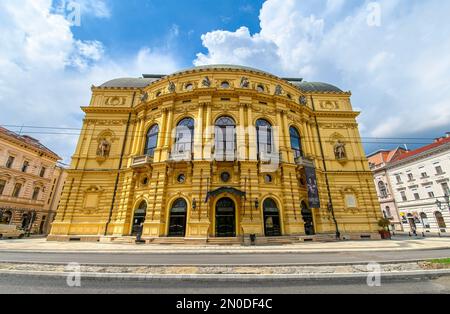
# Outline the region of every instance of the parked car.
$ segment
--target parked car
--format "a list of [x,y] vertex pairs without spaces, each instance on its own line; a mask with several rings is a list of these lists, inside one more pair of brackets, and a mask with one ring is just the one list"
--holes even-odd
[[24,237],[25,235],[25,231],[17,226],[15,225],[10,225],[0,224],[0,239],[5,238],[18,238],[20,239]]

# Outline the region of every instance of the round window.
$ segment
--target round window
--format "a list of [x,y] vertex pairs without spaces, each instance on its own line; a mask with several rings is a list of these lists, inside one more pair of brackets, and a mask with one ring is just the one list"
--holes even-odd
[[186,178],[184,174],[180,174],[177,179],[178,183],[185,183],[186,179]]
[[148,177],[146,177],[142,180],[142,184],[144,185],[147,185],[149,181]]
[[229,82],[225,81],[221,83],[221,87],[225,89],[229,88],[230,86]]
[[260,84],[260,85],[257,86],[257,91],[260,92],[264,92],[265,90],[264,86]]
[[192,91],[193,89],[193,84],[191,83],[189,83],[185,85],[185,89],[188,91]]
[[230,180],[231,176],[228,172],[223,172],[221,175],[221,180],[226,183],[227,182]]
[[268,183],[272,183],[273,181],[273,180],[272,176],[268,175],[266,175],[265,178],[265,182]]

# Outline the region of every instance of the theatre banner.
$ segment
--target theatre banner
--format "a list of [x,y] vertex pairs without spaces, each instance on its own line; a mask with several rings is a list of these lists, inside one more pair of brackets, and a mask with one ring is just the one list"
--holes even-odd
[[309,207],[319,209],[320,207],[320,201],[318,187],[317,181],[316,172],[315,168],[310,166],[305,166],[306,179],[307,183],[307,187],[309,203]]

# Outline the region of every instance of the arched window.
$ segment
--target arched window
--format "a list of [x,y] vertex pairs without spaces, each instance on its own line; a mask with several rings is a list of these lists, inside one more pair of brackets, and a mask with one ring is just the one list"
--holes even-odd
[[278,207],[276,203],[273,199],[269,198],[264,201],[263,206],[264,223],[265,231],[265,235],[269,237],[272,236],[281,236],[281,226],[280,215]]
[[225,161],[233,161],[235,156],[236,144],[236,125],[233,119],[229,117],[221,117],[216,121],[215,126],[215,156],[216,160]]
[[290,127],[290,135],[291,147],[294,152],[294,157],[297,158],[302,157],[303,155],[301,141],[300,133],[298,131],[295,127]]
[[187,208],[187,204],[184,199],[180,198],[174,202],[170,211],[169,228],[169,232],[168,237],[185,237],[186,228]]
[[175,153],[192,152],[194,143],[193,138],[194,140],[194,133],[195,123],[192,118],[185,118],[179,122],[176,129],[175,148]]
[[388,197],[387,188],[384,182],[383,181],[379,181],[378,184],[379,191],[380,193],[380,197],[382,198],[386,198]]
[[272,126],[268,121],[263,119],[259,119],[256,123],[257,137],[258,150],[258,154],[261,155],[261,153],[269,153],[269,154],[273,152],[273,131]]
[[430,226],[427,215],[426,214],[422,212],[420,215],[422,222],[423,226],[425,229],[429,229],[430,227]]
[[443,216],[441,212],[435,212],[435,216],[438,226],[440,229],[444,229],[446,228],[446,224],[444,220]]
[[148,131],[146,137],[146,142],[144,154],[153,157],[154,153],[157,146],[159,129],[158,125],[153,125]]

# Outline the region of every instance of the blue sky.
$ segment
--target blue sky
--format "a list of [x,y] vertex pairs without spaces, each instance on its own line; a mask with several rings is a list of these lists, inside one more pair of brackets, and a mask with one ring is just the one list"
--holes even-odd
[[[1,0],[0,5],[0,105],[3,110],[0,119],[0,125],[54,126],[80,129],[83,115],[79,108],[89,103],[90,87],[116,77],[139,76],[143,73],[165,74],[194,65],[228,63],[252,66],[282,76],[301,77],[309,81],[324,81],[352,91],[353,108],[362,112],[359,121],[366,151],[406,144],[411,148],[430,142],[450,129],[450,23],[446,23],[450,9],[450,1],[430,0],[256,0],[192,1],[164,0]],[[72,134],[45,134],[57,131],[50,129],[46,132],[26,127],[21,131],[30,133],[64,157],[65,163],[69,160],[79,137]],[[81,25],[74,25],[71,13],[79,13]],[[376,138],[396,138],[392,140],[376,140]]]

